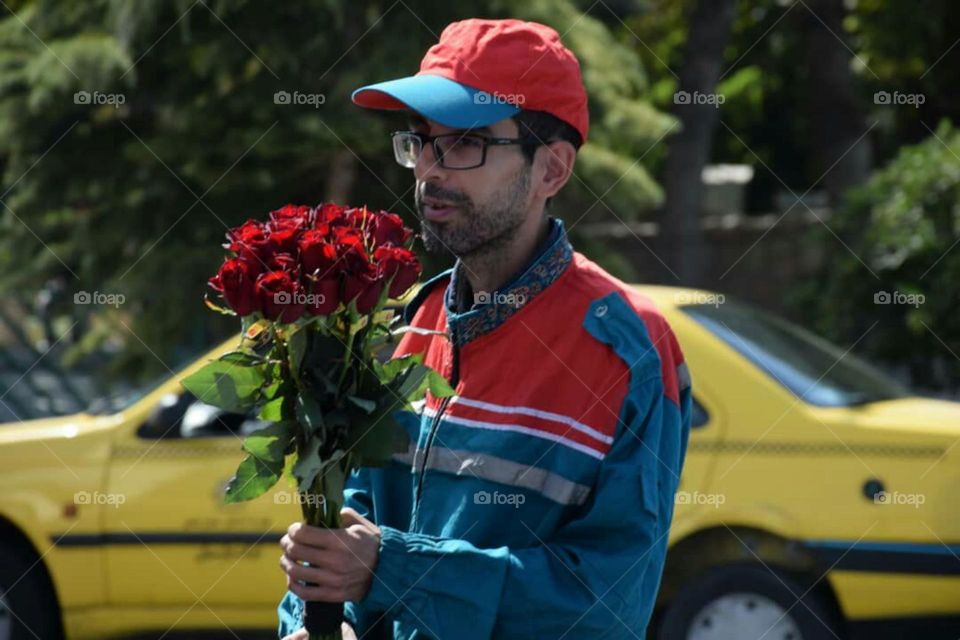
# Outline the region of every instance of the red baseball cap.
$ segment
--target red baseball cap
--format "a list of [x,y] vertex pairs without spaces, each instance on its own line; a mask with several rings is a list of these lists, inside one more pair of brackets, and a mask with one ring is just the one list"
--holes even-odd
[[352,101],[361,107],[388,110],[410,109],[427,118],[453,128],[483,127],[515,114],[522,109],[547,112],[574,127],[586,142],[589,123],[587,100],[579,64],[573,53],[562,44],[556,30],[542,24],[512,19],[499,20],[469,19],[449,24],[441,33],[440,40],[427,51],[416,75],[365,86],[353,91]]

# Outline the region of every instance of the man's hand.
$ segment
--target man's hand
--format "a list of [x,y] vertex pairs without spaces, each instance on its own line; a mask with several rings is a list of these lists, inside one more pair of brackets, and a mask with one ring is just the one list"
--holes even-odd
[[[355,633],[351,626],[347,622],[343,622],[341,630],[342,636],[342,640],[357,640]],[[284,637],[283,640],[308,640],[309,636],[306,629],[302,628],[294,633]]]
[[[340,511],[344,529],[327,529],[299,523],[292,524],[279,543],[284,551],[279,564],[287,575],[287,588],[305,601],[341,602],[362,600],[369,590],[378,561],[381,531],[377,526],[349,507]],[[316,584],[316,586],[302,586],[299,581]]]

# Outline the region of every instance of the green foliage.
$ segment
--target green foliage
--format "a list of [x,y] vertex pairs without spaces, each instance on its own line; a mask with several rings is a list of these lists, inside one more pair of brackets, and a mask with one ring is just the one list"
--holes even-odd
[[[823,332],[849,343],[860,337],[875,320],[877,324],[858,347],[889,363],[908,362],[914,379],[921,385],[934,387],[955,386],[960,376],[960,362],[951,353],[960,354],[960,315],[956,314],[960,276],[960,251],[957,247],[960,224],[960,132],[948,122],[942,122],[933,136],[916,145],[903,147],[897,157],[873,175],[867,185],[851,194],[845,205],[829,222],[830,228],[846,241],[852,251],[836,250],[824,272],[822,285],[815,291],[808,291],[802,306]],[[874,304],[874,296],[879,292],[922,295],[922,304]],[[816,242],[837,243],[830,232],[820,229]]]
[[[55,316],[84,319],[88,340],[78,335],[72,345],[85,351],[110,340],[124,343],[113,361],[117,374],[132,378],[162,373],[170,353],[182,343],[205,344],[235,328],[233,319],[204,312],[203,296],[221,257],[215,248],[227,229],[287,202],[320,202],[345,185],[350,202],[395,210],[415,225],[410,172],[395,165],[389,147],[390,118],[359,109],[350,103],[350,92],[363,84],[414,73],[423,54],[447,23],[471,16],[536,18],[556,28],[582,60],[593,120],[591,135],[575,177],[553,210],[574,221],[601,195],[621,219],[636,218],[658,204],[663,196],[645,168],[652,155],[636,162],[666,131],[673,121],[648,105],[645,74],[633,51],[600,22],[569,0],[516,3],[474,0],[455,6],[437,1],[344,3],[315,0],[283,3],[95,0],[78,4],[25,0],[0,13],[0,223],[0,292],[31,300],[38,289],[56,281],[63,285],[51,311]],[[119,308],[71,304],[74,291],[122,293],[127,301]],[[324,95],[323,104],[276,104],[277,91]],[[115,104],[77,103],[76,92],[110,96]],[[590,218],[613,219],[609,210],[599,203],[590,210]]]

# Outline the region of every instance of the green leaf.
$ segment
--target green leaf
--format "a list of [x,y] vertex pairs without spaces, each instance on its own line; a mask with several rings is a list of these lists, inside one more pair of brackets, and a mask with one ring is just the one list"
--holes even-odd
[[347,436],[346,447],[358,466],[383,466],[393,454],[406,451],[410,440],[406,431],[395,419],[392,412],[379,416],[370,416],[367,420],[359,419],[354,419]]
[[282,472],[284,464],[283,459],[277,460],[262,460],[252,455],[248,455],[240,464],[235,475],[227,485],[225,496],[225,502],[229,504],[254,499],[266,493],[278,480]]
[[311,433],[322,433],[325,424],[322,411],[318,402],[312,397],[301,392],[298,394],[296,402],[296,417],[299,422],[307,427]]
[[427,377],[429,390],[434,397],[441,398],[451,396],[455,394],[455,389],[451,386],[447,380],[436,371],[432,369],[428,369]]
[[347,400],[359,407],[369,414],[376,410],[377,404],[375,401],[351,395],[347,395]]
[[219,357],[217,361],[242,367],[255,367],[264,363],[266,360],[254,352],[249,350],[238,350],[226,353]]
[[210,363],[195,373],[181,380],[182,386],[199,400],[231,412],[242,413],[254,407],[259,398],[259,391],[265,380],[259,367],[247,367],[225,362],[218,361]]
[[262,429],[257,430],[246,437],[243,444],[243,449],[262,461],[283,461],[285,451],[294,437],[296,427],[296,423],[291,421],[275,422],[275,423]]
[[288,357],[291,368],[295,376],[299,378],[300,367],[306,353],[307,341],[307,331],[303,329],[295,331],[288,336],[287,341]]
[[292,417],[285,414],[283,407],[286,398],[281,396],[273,399],[264,404],[261,408],[258,414],[258,419],[276,422],[278,422],[286,418]]
[[304,450],[299,453],[297,460],[292,469],[294,476],[299,480],[299,491],[308,491],[317,475],[325,471],[328,466],[337,463],[346,453],[342,450],[337,449],[331,457],[322,460],[319,453],[322,442],[317,438],[311,438]]
[[391,359],[385,363],[381,363],[375,360],[373,363],[373,368],[376,373],[379,380],[386,385],[393,381],[398,374],[404,371],[411,366],[422,362],[422,354],[415,353]]

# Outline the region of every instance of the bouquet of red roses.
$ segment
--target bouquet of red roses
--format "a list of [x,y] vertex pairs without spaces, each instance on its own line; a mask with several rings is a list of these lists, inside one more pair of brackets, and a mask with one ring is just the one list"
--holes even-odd
[[[267,492],[286,471],[296,479],[304,520],[309,525],[339,528],[345,478],[356,467],[385,464],[394,452],[406,450],[408,437],[393,419],[394,412],[422,398],[427,388],[438,398],[454,393],[443,377],[423,365],[419,354],[388,360],[383,356],[397,333],[393,313],[386,308],[388,299],[400,297],[417,283],[422,267],[410,247],[413,234],[396,214],[324,203],[316,207],[288,205],[270,213],[267,221],[250,220],[227,233],[229,255],[209,284],[225,303],[226,308],[208,299],[206,304],[220,313],[241,316],[242,336],[239,346],[183,380],[182,386],[202,400],[232,412],[254,412],[268,425],[248,435],[242,444],[246,455],[226,489],[226,503],[253,499]],[[343,604],[308,602],[304,620],[311,638],[339,638]]]

